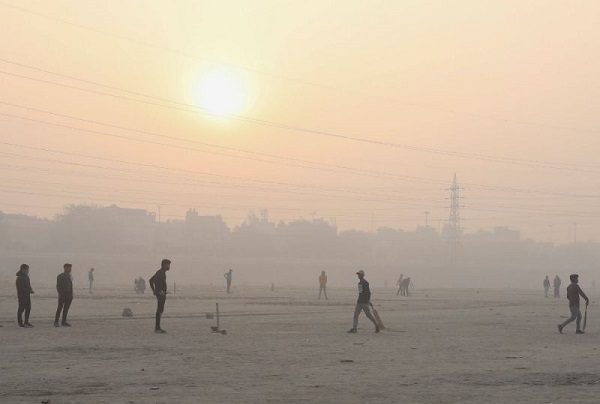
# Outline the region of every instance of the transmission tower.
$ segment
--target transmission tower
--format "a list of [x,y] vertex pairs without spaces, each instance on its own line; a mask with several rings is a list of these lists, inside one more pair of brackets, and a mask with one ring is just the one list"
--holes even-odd
[[462,232],[460,214],[460,201],[461,197],[460,192],[460,188],[458,184],[456,174],[454,174],[453,182],[449,189],[450,193],[450,211],[447,231],[450,253],[450,262],[455,265],[461,252],[461,240]]

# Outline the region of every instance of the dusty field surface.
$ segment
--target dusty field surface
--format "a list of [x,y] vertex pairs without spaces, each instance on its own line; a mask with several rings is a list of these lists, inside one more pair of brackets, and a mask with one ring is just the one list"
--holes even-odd
[[[358,335],[346,334],[351,325],[355,293],[354,289],[330,289],[328,301],[316,301],[316,290],[282,288],[272,292],[265,288],[237,288],[228,297],[222,290],[185,286],[168,297],[163,325],[168,335],[153,334],[154,299],[151,295],[137,296],[127,289],[100,289],[92,296],[78,289],[70,315],[71,328],[52,327],[55,293],[51,288],[39,288],[33,298],[32,329],[17,328],[15,318],[16,304],[12,285],[4,285],[0,292],[0,401],[8,403],[149,403],[283,403],[306,402],[343,403],[379,402],[426,403],[600,403],[600,304],[589,307],[587,335],[575,335],[573,324],[560,336],[555,325],[567,315],[566,300],[545,299],[540,293],[517,291],[436,290],[416,291],[409,297],[396,297],[394,291],[374,288],[374,301],[388,329],[376,335],[365,317],[361,317]],[[214,334],[209,327],[215,323],[204,314],[213,311],[217,300],[223,312],[222,323],[227,335]],[[121,318],[123,307],[131,307],[134,318]]]

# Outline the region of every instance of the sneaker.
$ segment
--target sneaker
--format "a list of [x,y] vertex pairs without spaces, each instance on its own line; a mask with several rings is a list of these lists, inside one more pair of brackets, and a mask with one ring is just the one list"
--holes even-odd
[[18,326],[20,327],[24,327],[26,326],[22,323],[18,323]]
[[559,333],[563,334],[562,333],[563,327],[562,325],[558,325],[558,329]]
[[156,330],[153,332],[161,334],[166,334],[167,332],[165,330],[161,329],[154,329]]
[[62,326],[67,327],[71,327],[71,325],[65,321],[61,323]]
[[31,323],[27,322],[24,324],[25,329],[26,328],[32,328],[34,327]]
[[380,330],[379,326],[376,326],[375,331],[375,333],[379,333],[380,331]]
[[584,331],[580,330],[578,330],[577,329],[576,334],[584,334]]
[[352,328],[346,333],[357,333],[357,329],[356,328]]
[[54,323],[54,327],[60,327],[59,322],[57,321],[55,322]]

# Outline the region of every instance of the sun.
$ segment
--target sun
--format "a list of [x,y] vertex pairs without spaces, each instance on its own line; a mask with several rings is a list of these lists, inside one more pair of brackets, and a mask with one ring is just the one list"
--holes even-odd
[[200,77],[197,89],[197,101],[201,108],[205,109],[212,114],[222,116],[233,115],[242,111],[246,102],[246,93],[244,84],[240,78],[235,72],[222,69],[215,69],[204,72]]

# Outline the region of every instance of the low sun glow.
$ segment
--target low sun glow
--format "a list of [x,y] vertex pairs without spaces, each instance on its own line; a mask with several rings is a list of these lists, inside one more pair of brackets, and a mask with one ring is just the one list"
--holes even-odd
[[197,100],[200,106],[213,114],[223,116],[239,113],[244,107],[246,100],[246,93],[243,82],[235,72],[222,69],[214,69],[206,72],[201,76],[197,90]]

